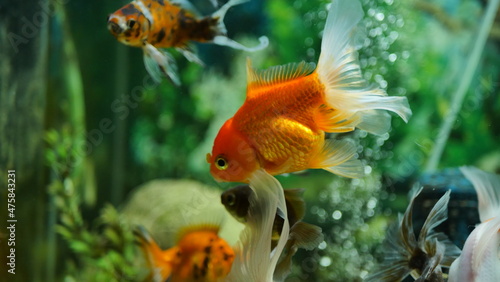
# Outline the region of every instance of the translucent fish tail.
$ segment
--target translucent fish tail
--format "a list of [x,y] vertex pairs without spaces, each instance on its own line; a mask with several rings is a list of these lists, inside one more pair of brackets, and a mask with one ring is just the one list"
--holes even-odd
[[491,174],[474,167],[463,166],[460,169],[465,176],[473,185],[475,189],[478,196],[480,220],[483,222],[487,220],[500,215],[500,175]]
[[214,18],[218,18],[218,24],[217,29],[219,35],[215,36],[212,41],[215,44],[249,52],[259,51],[267,47],[269,43],[268,37],[262,35],[259,39],[259,45],[252,47],[248,47],[241,44],[231,39],[226,36],[227,30],[224,24],[224,17],[230,7],[241,4],[250,1],[248,0],[230,0],[211,16]]
[[135,228],[134,233],[137,244],[138,243],[144,254],[145,259],[151,270],[150,279],[152,281],[164,281],[170,276],[172,271],[172,267],[169,262],[165,261],[165,252],[160,248],[149,234],[143,226],[139,226]]
[[307,250],[311,250],[317,247],[324,239],[321,228],[315,225],[310,224],[300,221],[295,223],[290,230],[290,236],[287,243],[285,247],[286,252],[283,253],[282,257],[276,267],[274,274],[274,281],[283,281],[288,275],[291,272],[292,258],[299,248],[302,248]]
[[375,134],[384,134],[390,127],[390,116],[384,112],[389,111],[397,113],[406,123],[412,114],[406,97],[388,97],[384,91],[376,87],[370,87],[362,77],[355,50],[352,43],[352,35],[355,28],[364,15],[361,6],[358,0],[333,0],[325,27],[318,66],[316,71],[320,80],[325,86],[325,101],[327,105],[335,109],[334,115],[325,119],[331,122],[322,121],[329,126],[322,129],[328,132],[343,132],[359,128]]
[[[250,178],[250,186],[254,191],[250,198],[250,206],[245,229],[241,232],[239,246],[236,252],[236,256],[229,274],[226,278],[226,281],[260,281],[267,282],[273,280],[273,274],[279,258],[283,250],[288,239],[289,229],[286,206],[282,187],[276,179],[262,169],[255,172]],[[277,210],[278,215],[285,219],[279,241],[275,249],[271,251],[271,246],[272,230]]]

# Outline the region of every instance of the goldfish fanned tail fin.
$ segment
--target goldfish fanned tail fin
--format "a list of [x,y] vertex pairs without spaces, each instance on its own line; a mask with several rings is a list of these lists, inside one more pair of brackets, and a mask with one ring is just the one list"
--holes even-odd
[[310,165],[311,168],[320,168],[345,177],[354,178],[359,178],[364,176],[364,166],[356,157],[356,147],[353,141],[343,139],[345,140],[326,139],[322,149],[312,158]]
[[226,36],[227,30],[224,24],[224,18],[229,8],[249,1],[250,0],[230,0],[214,13],[211,17],[218,20],[216,30],[217,28],[217,35],[213,38],[212,42],[217,45],[226,46],[234,49],[241,50],[249,52],[253,52],[264,49],[268,46],[269,42],[268,38],[265,36],[261,36],[259,39],[260,42],[259,45],[252,47],[248,47],[241,44],[231,39]]
[[218,30],[220,34],[227,34],[227,30],[224,24],[224,18],[228,10],[232,7],[250,1],[248,0],[230,0],[225,4],[218,10],[213,13],[211,17],[215,19],[218,19]]
[[171,274],[172,270],[172,266],[170,262],[172,255],[177,250],[174,248],[164,251],[160,248],[154,240],[143,226],[137,226],[133,232],[136,240],[139,244],[143,253],[147,263],[151,271],[150,276],[151,281],[165,281]]
[[261,70],[253,68],[250,58],[247,58],[247,79],[248,87],[253,88],[263,87],[270,86],[277,84],[282,83],[286,81],[296,79],[311,74],[314,70],[314,64],[303,61],[299,63],[291,63],[279,66],[274,66],[264,70]]
[[151,44],[147,43],[143,46],[144,54],[144,62],[146,69],[156,83],[161,83],[162,77],[166,77],[170,79],[176,86],[180,86],[180,80],[178,76],[178,72],[176,63],[172,56],[168,52],[159,50]]
[[[390,126],[390,118],[385,117],[377,118],[377,122],[373,122],[373,116],[380,115],[384,112],[372,110],[385,110],[395,112],[407,123],[411,113],[406,97],[388,97],[384,91],[375,87],[370,87],[362,77],[360,68],[357,62],[356,52],[351,43],[353,30],[363,16],[363,11],[359,2],[350,0],[334,0],[331,6],[324,32],[319,61],[316,71],[320,80],[325,86],[325,101],[328,106],[339,111],[338,118],[361,128],[375,134],[384,134]],[[329,132],[336,132],[333,127]]]
[[455,259],[460,256],[461,252],[460,248],[459,248],[449,239],[447,235],[441,232],[434,232],[429,235],[427,240],[430,241],[435,239],[433,238],[436,238],[438,242],[444,246],[444,255],[440,263],[442,267],[447,267],[449,268]]
[[418,241],[420,245],[420,249],[425,247],[421,244],[424,244],[429,233],[436,227],[440,224],[447,219],[447,210],[448,204],[450,197],[451,190],[448,190],[436,203],[429,213],[424,223],[420,232]]

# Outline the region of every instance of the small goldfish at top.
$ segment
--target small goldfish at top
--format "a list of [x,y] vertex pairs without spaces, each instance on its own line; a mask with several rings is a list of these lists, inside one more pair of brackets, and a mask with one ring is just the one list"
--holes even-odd
[[179,85],[180,81],[177,74],[177,68],[174,60],[168,52],[157,48],[175,48],[190,61],[202,64],[192,47],[192,42],[212,43],[251,52],[265,48],[268,44],[268,39],[264,36],[260,38],[260,44],[254,48],[246,47],[228,38],[226,28],[223,22],[224,16],[230,7],[243,3],[249,0],[231,0],[210,16],[202,17],[187,0],[170,1],[166,0],[135,0],[108,16],[108,30],[122,43],[130,46],[143,48],[144,54],[144,62],[147,70],[155,81],[160,82],[164,74],[174,83]]
[[250,61],[247,62],[247,96],[244,103],[232,118],[223,125],[214,142],[212,153],[207,155],[211,173],[217,181],[247,182],[251,174],[261,167],[272,175],[304,170],[311,168],[323,169],[342,176],[356,178],[364,176],[364,168],[361,162],[356,159],[356,145],[345,140],[325,139],[325,132],[335,133],[348,132],[358,128],[377,134],[382,134],[388,131],[390,124],[390,117],[386,111],[396,112],[404,121],[408,121],[411,113],[406,97],[388,97],[384,91],[375,87],[370,87],[362,77],[360,68],[356,61],[356,52],[352,43],[352,36],[354,28],[364,15],[359,0],[333,0],[327,20],[322,41],[320,58],[317,67],[304,62],[272,67],[266,70],[257,70],[252,68]]
[[173,247],[166,250],[162,250],[149,235],[145,229],[140,227],[134,232],[146,257],[147,262],[152,270],[149,280],[156,281],[169,281],[174,282],[178,281],[187,282],[193,281],[200,282],[205,282],[218,281],[226,276],[230,272],[235,255],[233,250],[226,241],[218,236],[219,227],[214,225],[202,225],[189,227],[180,233],[178,243]]

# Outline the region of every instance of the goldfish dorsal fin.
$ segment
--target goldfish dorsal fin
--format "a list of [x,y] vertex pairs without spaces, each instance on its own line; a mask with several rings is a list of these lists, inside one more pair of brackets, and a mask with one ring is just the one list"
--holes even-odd
[[248,57],[247,62],[247,79],[249,88],[256,88],[268,86],[303,77],[310,74],[314,71],[315,67],[315,63],[308,63],[304,61],[297,63],[291,63],[279,66],[274,66],[264,70],[259,70],[252,67],[251,61]]

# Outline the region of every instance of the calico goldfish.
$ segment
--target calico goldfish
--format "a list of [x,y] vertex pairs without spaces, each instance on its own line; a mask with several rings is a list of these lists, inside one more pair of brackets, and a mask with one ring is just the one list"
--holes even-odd
[[186,282],[193,281],[203,281],[207,282],[216,281],[225,277],[230,271],[235,255],[233,250],[226,241],[218,236],[219,227],[215,225],[201,225],[187,228],[179,235],[179,239],[176,245],[166,250],[162,250],[151,237],[144,228],[139,228],[134,232],[144,253],[147,261],[152,271],[150,276],[150,280],[157,281],[181,281]]
[[260,45],[251,48],[244,46],[226,37],[227,31],[223,21],[225,14],[230,7],[243,3],[249,0],[231,0],[210,16],[201,17],[194,7],[186,0],[136,0],[126,5],[110,15],[109,14],[107,27],[120,43],[134,47],[139,47],[143,49],[145,66],[148,72],[155,81],[160,82],[162,76],[167,76],[176,86],[180,84],[175,61],[168,52],[158,48],[175,48],[190,61],[202,64],[202,62],[194,51],[192,42],[211,43],[251,52],[266,48],[269,40],[264,36],[260,38]]
[[474,229],[465,242],[461,255],[452,264],[449,273],[449,282],[465,281],[472,282],[493,282],[500,281],[500,176],[485,172],[473,167],[461,167],[460,169],[465,176],[473,185],[478,196],[480,224]]
[[412,114],[406,97],[390,97],[381,89],[367,85],[361,74],[360,67],[356,61],[356,52],[352,43],[353,30],[363,16],[361,5],[358,0],[333,0],[327,19],[322,41],[321,52],[317,66],[303,62],[277,66],[264,70],[253,69],[250,60],[247,61],[247,84],[246,99],[234,116],[225,122],[215,139],[211,154],[206,154],[212,176],[218,181],[239,182],[248,182],[248,178],[255,170],[262,168],[272,175],[305,170],[311,168],[323,169],[345,177],[357,178],[364,176],[364,167],[357,158],[355,145],[347,140],[325,139],[325,132],[333,133],[348,132],[358,128],[377,134],[382,134],[388,131],[390,124],[390,116],[386,111],[396,112],[406,123]]
[[453,261],[460,255],[460,249],[452,243],[444,233],[437,233],[433,229],[447,219],[447,208],[450,197],[450,191],[447,191],[437,202],[429,213],[419,233],[418,241],[415,237],[412,218],[412,214],[415,198],[419,195],[423,188],[422,187],[412,193],[411,200],[403,217],[400,213],[398,222],[389,227],[384,244],[384,262],[379,266],[379,270],[368,277],[365,281],[403,281],[409,274],[418,281],[443,281],[442,267],[449,267]]
[[[274,275],[275,280],[283,280],[290,271],[292,256],[297,252],[298,248],[303,248],[307,250],[311,250],[324,240],[321,228],[301,221],[305,214],[305,203],[302,197],[304,189],[285,189],[284,194],[290,229],[289,237],[284,249],[283,254],[278,263],[275,270]],[[247,185],[240,185],[227,190],[221,196],[221,201],[228,211],[234,217],[241,222],[245,223],[249,217],[250,199],[253,193],[252,189]],[[281,235],[281,230],[283,229],[284,219],[277,214],[274,219],[271,245],[271,249],[275,248]]]

